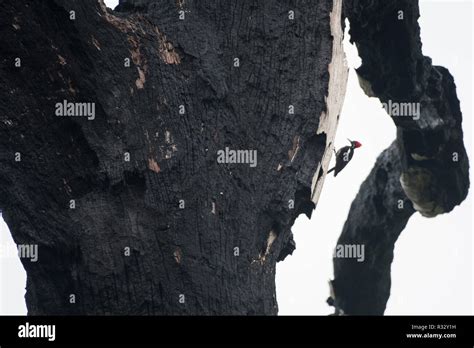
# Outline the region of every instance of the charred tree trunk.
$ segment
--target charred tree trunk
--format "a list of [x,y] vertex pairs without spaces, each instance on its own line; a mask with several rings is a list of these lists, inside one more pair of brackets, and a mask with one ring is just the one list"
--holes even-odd
[[[39,245],[39,261],[21,260],[27,272],[26,302],[29,314],[276,314],[275,265],[294,249],[291,227],[299,213],[311,214],[320,192],[331,153],[331,146],[345,89],[347,70],[343,64],[341,0],[313,1],[199,1],[195,0],[123,1],[114,13],[100,1],[11,1],[1,1],[0,140],[0,206],[16,243]],[[256,151],[256,162],[240,164],[218,163],[218,151],[226,149]],[[62,117],[60,104],[67,105]],[[66,117],[69,110],[76,117]]]
[[449,212],[466,198],[469,186],[469,162],[463,143],[462,116],[453,79],[448,70],[431,64],[431,59],[422,55],[419,27],[417,22],[419,15],[418,3],[410,0],[375,1],[369,2],[353,0],[345,2],[345,14],[349,19],[351,40],[356,42],[363,64],[357,71],[361,86],[367,95],[377,97],[385,104],[419,103],[421,113],[412,117],[402,117],[394,112],[392,118],[397,128],[397,137],[393,144],[379,156],[375,165],[352,204],[338,244],[357,244],[365,246],[366,261],[362,262],[352,259],[334,258],[335,279],[332,283],[336,308],[341,309],[347,314],[383,315],[390,292],[390,268],[393,258],[394,244],[410,218],[417,211],[427,218]]

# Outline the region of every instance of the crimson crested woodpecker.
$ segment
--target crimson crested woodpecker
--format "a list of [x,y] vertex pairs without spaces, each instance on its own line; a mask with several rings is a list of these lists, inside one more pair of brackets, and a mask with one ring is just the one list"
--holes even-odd
[[360,142],[356,141],[352,141],[348,139],[351,144],[352,145],[343,147],[337,151],[336,156],[336,163],[334,167],[327,172],[328,174],[334,171],[334,176],[338,176],[337,175],[348,163],[352,158],[354,153],[354,149],[361,147],[362,145]]

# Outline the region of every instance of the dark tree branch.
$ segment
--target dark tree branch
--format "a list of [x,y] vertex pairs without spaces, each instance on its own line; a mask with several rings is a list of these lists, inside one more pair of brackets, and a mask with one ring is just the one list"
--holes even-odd
[[420,103],[420,117],[391,116],[397,128],[397,137],[393,144],[379,156],[373,169],[362,185],[351,207],[338,244],[359,244],[365,246],[365,262],[359,262],[354,259],[334,258],[335,279],[332,283],[335,295],[335,306],[348,314],[383,314],[390,292],[390,268],[393,258],[394,244],[413,213],[417,211],[427,218],[449,212],[466,198],[469,186],[469,164],[463,142],[462,117],[453,79],[446,68],[431,65],[431,59],[422,55],[418,21],[419,14],[418,3],[412,0],[396,1],[362,1],[355,0],[345,2],[344,14],[349,18],[351,40],[356,43],[363,64],[357,71],[361,86],[367,95],[377,97],[384,103]]
[[[29,314],[276,314],[275,265],[294,249],[291,227],[299,213],[311,214],[322,185],[345,89],[347,71],[343,63],[341,23],[341,0],[312,1],[241,1],[161,0],[121,1],[120,12],[110,12],[101,1],[37,0],[0,1],[0,45],[3,51],[0,78],[0,206],[16,243],[39,245],[39,262],[21,259],[27,272],[26,302]],[[62,101],[95,103],[95,119],[55,116],[55,104]],[[226,148],[258,151],[257,165],[217,163],[217,152]],[[15,67],[15,58],[21,58],[21,67]],[[21,161],[15,161],[15,153],[21,154]],[[130,58],[130,68],[123,64]]]

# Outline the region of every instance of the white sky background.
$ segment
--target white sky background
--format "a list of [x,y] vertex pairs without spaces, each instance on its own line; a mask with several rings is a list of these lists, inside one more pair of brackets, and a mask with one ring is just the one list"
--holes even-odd
[[[310,221],[304,216],[299,217],[293,228],[297,248],[292,256],[277,264],[277,297],[281,315],[324,315],[332,312],[325,301],[329,294],[327,280],[333,277],[332,264],[332,252],[345,221],[351,202],[356,195],[360,185],[370,172],[377,157],[395,138],[395,127],[380,105],[378,99],[366,97],[358,85],[355,73],[351,70],[342,114],[337,133],[336,144],[338,148],[347,144],[346,138],[360,141],[364,146],[357,150],[352,161],[338,177],[328,176],[317,207]],[[417,212],[411,219],[396,244],[394,262],[392,266],[392,290],[385,314],[472,314],[473,272],[472,256],[473,250],[472,227],[472,196],[470,192],[468,198],[450,213],[431,219],[423,218]],[[424,54],[431,57],[435,65],[441,65],[449,69],[455,80],[463,114],[464,141],[472,162],[472,90],[473,34],[472,30],[473,8],[471,1],[446,1],[420,0],[420,23]],[[24,299],[26,275],[17,257],[7,258],[0,256],[0,315],[27,314]],[[0,247],[14,246],[6,224],[0,218]],[[346,42],[346,51],[350,68],[360,64],[355,47]],[[111,9],[117,4],[118,0],[104,0]]]

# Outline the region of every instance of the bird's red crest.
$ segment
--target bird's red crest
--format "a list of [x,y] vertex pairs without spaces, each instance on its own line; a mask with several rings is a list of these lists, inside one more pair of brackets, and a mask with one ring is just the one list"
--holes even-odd
[[361,147],[362,145],[360,142],[356,141],[354,141],[354,147],[357,148]]

